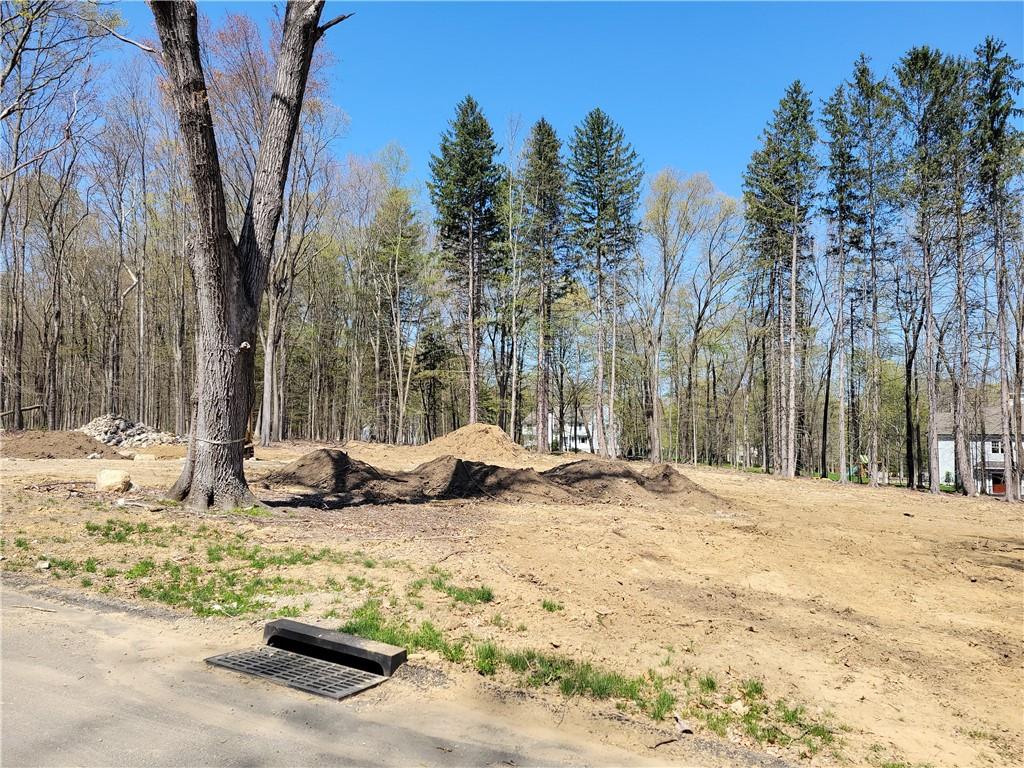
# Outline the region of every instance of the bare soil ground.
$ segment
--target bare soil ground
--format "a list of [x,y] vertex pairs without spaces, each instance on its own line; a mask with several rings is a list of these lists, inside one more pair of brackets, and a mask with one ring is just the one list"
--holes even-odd
[[85,434],[74,431],[3,431],[0,435],[0,455],[10,458],[33,459],[52,459],[85,458],[94,454],[97,458],[118,459],[125,458],[115,450]]
[[[677,466],[684,477],[638,465],[605,467],[595,459],[544,457],[470,440],[465,444],[400,448],[351,442],[343,446],[285,445],[258,451],[246,470],[271,511],[195,515],[158,499],[181,467],[167,446],[167,458],[128,465],[137,488],[124,499],[92,491],[91,482],[108,461],[1,459],[3,569],[36,584],[158,605],[207,617],[204,631],[255,632],[253,622],[277,614],[337,627],[372,603],[387,620],[434,628],[452,643],[413,656],[448,675],[443,692],[424,687],[423,696],[468,697],[533,716],[566,717],[601,741],[667,762],[719,764],[695,754],[687,739],[721,742],[793,763],[889,766],[1019,765],[1024,754],[1024,516],[1020,505],[804,480],[789,481],[723,470]],[[560,485],[569,498],[424,498],[415,503],[332,504],[332,495],[263,480],[313,448],[342,449],[348,458],[393,478],[462,448],[466,459],[522,471]],[[562,695],[557,682],[525,684],[514,661],[527,651],[550,654],[632,677],[669,699]],[[507,660],[492,671],[478,649],[491,640]],[[674,712],[696,732],[654,747],[676,735]],[[630,473],[664,484],[646,489]],[[750,764],[747,757],[733,757],[722,764]],[[448,653],[458,640],[466,654]]]

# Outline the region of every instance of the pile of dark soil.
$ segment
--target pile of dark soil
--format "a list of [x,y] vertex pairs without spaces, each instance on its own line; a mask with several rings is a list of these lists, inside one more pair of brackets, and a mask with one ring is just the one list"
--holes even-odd
[[406,472],[389,473],[353,459],[341,450],[320,449],[297,459],[264,479],[266,485],[298,486],[355,503],[421,502],[434,499],[487,498],[504,501],[568,501],[569,495],[567,491],[547,481],[533,469],[512,469],[443,455]]
[[444,455],[404,472],[387,472],[352,458],[342,450],[320,449],[303,456],[268,476],[263,481],[266,486],[300,487],[342,503],[375,503],[420,502],[438,499],[488,499],[504,502],[568,503],[611,502],[629,503],[654,497],[670,497],[694,506],[704,501],[719,507],[725,502],[694,483],[665,463],[640,472],[622,462],[593,459],[579,460],[539,473],[531,468],[511,468]]
[[75,431],[54,431],[30,430],[28,431],[5,431],[0,434],[0,455],[8,458],[31,459],[83,459],[92,456],[105,459],[121,459],[125,458],[111,448],[83,433]]

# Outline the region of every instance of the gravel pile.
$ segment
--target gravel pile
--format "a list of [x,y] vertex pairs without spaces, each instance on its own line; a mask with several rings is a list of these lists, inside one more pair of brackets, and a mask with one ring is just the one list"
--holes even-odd
[[161,432],[144,424],[137,424],[129,419],[112,414],[106,414],[92,420],[78,430],[107,445],[128,448],[139,448],[155,445],[171,444],[183,442],[183,439],[173,433]]

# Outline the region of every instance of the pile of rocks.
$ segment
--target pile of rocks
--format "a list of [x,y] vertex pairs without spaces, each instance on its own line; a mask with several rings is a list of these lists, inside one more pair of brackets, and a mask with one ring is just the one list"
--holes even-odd
[[112,414],[106,414],[92,420],[78,430],[107,445],[125,448],[140,448],[153,445],[178,443],[184,440],[173,433],[161,432],[144,424],[138,424],[124,417]]

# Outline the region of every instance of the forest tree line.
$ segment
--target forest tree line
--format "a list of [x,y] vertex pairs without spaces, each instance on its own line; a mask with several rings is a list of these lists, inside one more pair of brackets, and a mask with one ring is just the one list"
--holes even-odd
[[[966,59],[924,47],[909,50],[890,71],[880,71],[863,55],[832,93],[816,97],[797,80],[785,90],[748,163],[740,199],[722,193],[705,174],[646,168],[619,123],[597,107],[562,137],[547,120],[493,126],[472,96],[460,101],[431,158],[426,186],[412,183],[404,150],[392,144],[370,158],[343,154],[347,117],[328,95],[331,55],[318,48],[310,71],[261,313],[252,429],[262,444],[287,439],[421,443],[472,421],[493,423],[540,450],[572,450],[580,433],[603,455],[756,467],[786,476],[817,473],[926,486],[939,491],[936,415],[953,413],[958,467],[969,467],[968,436],[984,428],[1021,452],[1024,315],[1021,214],[1020,64],[991,38]],[[107,411],[185,434],[190,428],[197,294],[187,262],[196,216],[174,109],[159,62],[118,39],[116,17],[83,4],[37,0],[2,4],[0,243],[3,256],[0,401],[4,428],[71,429]],[[276,25],[265,31],[246,15],[228,15],[218,24],[204,23],[204,55],[230,225],[237,237],[244,221],[275,68]],[[971,471],[961,471],[956,483],[966,493],[976,492]],[[999,425],[982,423],[991,405],[1000,411]]]

